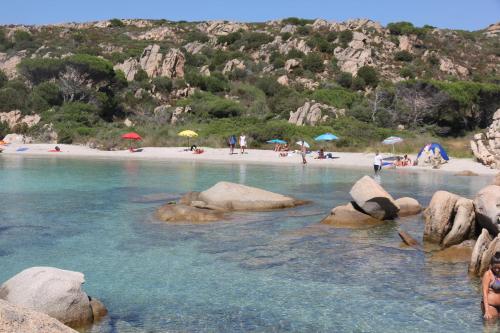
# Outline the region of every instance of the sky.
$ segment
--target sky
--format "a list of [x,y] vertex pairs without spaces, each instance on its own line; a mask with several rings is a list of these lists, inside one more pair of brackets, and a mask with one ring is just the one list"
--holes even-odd
[[0,0],[0,24],[39,24],[93,21],[114,18],[140,18],[197,21],[220,19],[250,22],[259,22],[287,17],[320,18],[336,21],[341,21],[351,18],[370,18],[385,25],[390,22],[409,21],[418,26],[429,24],[437,27],[470,30],[478,30],[500,21],[500,0],[329,0],[225,0],[103,0]]

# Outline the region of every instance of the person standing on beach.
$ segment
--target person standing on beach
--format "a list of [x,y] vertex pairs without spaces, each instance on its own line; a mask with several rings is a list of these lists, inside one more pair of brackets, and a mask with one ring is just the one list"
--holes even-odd
[[231,135],[228,141],[230,148],[230,155],[234,154],[234,150],[237,140],[236,142],[236,138],[235,135]]
[[245,152],[246,146],[247,148],[246,136],[242,133],[240,136],[239,141],[241,152],[241,154],[244,154]]
[[307,149],[304,143],[304,140],[302,140],[301,145],[301,151],[302,161],[303,165],[307,164],[306,156],[307,150]]
[[379,151],[376,151],[376,154],[374,160],[374,171],[377,175],[382,168],[383,159],[381,155],[380,156]]

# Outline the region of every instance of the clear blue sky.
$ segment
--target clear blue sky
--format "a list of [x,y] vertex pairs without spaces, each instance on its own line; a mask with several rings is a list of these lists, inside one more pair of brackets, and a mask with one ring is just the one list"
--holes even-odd
[[225,0],[116,0],[1,0],[0,24],[36,24],[57,23],[74,21],[79,22],[115,18],[150,18],[159,19],[197,21],[212,19],[220,19],[256,22],[293,16],[305,18],[320,18],[339,21],[351,18],[370,18],[385,24],[396,21],[409,21],[419,26],[428,24],[439,27],[472,30],[481,29],[500,20],[500,0],[329,0]]

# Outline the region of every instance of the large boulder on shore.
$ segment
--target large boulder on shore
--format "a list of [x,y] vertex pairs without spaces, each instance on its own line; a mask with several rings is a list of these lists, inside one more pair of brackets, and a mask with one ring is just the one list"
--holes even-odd
[[11,333],[58,333],[76,333],[78,332],[66,326],[56,319],[49,316],[43,313],[20,307],[0,299],[0,332]]
[[320,223],[342,228],[363,228],[372,226],[380,224],[382,221],[374,218],[371,216],[359,211],[354,207],[352,203],[348,203],[348,204],[336,207],[331,211],[330,215],[323,219]]
[[410,197],[403,197],[395,200],[396,204],[400,207],[399,214],[398,212],[399,217],[403,217],[410,216],[418,214],[422,211],[422,207],[417,200]]
[[400,207],[399,207],[391,195],[386,191],[372,178],[368,176],[365,176],[357,181],[351,189],[350,194],[356,204],[367,214],[379,220],[392,219],[397,218]]
[[24,270],[5,282],[0,287],[0,298],[19,306],[44,313],[71,327],[78,327],[91,324],[94,320],[92,309],[88,295],[82,289],[82,284],[85,282],[83,273],[59,269],[51,267],[33,267]]
[[166,204],[157,209],[156,215],[161,221],[171,222],[179,222],[198,223],[213,222],[221,220],[225,217],[222,211],[213,210],[209,209],[204,209],[190,206],[183,204]]
[[424,212],[425,223],[424,232],[424,240],[437,243],[444,247],[460,244],[464,241],[473,237],[475,230],[475,219],[474,206],[472,200],[467,199],[446,191],[437,191],[432,198],[428,208]]
[[258,211],[274,209],[290,208],[302,204],[302,202],[293,198],[261,189],[239,184],[222,181],[216,184],[210,188],[204,191],[199,194],[199,200],[212,207],[218,207],[222,210],[235,211]]
[[477,222],[482,228],[486,228],[494,237],[499,233],[500,229],[500,186],[494,185],[489,185],[479,191],[476,196],[474,200],[475,209],[476,213],[476,218]]
[[[485,254],[489,247],[492,242],[492,238],[487,229],[483,228],[480,235],[477,240],[473,249],[470,260],[469,269],[468,267],[469,273],[476,275],[482,275],[481,270],[488,266],[491,258],[486,258]],[[482,263],[484,259],[484,264]]]

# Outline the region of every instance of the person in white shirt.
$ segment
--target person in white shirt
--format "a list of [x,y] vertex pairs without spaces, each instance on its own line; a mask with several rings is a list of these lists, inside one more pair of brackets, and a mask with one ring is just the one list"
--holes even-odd
[[382,168],[383,159],[381,155],[380,155],[378,151],[377,150],[374,160],[374,170],[375,174],[379,174],[378,173]]
[[244,154],[244,152],[247,146],[246,137],[244,134],[241,134],[239,140],[240,147],[241,151],[241,154]]

